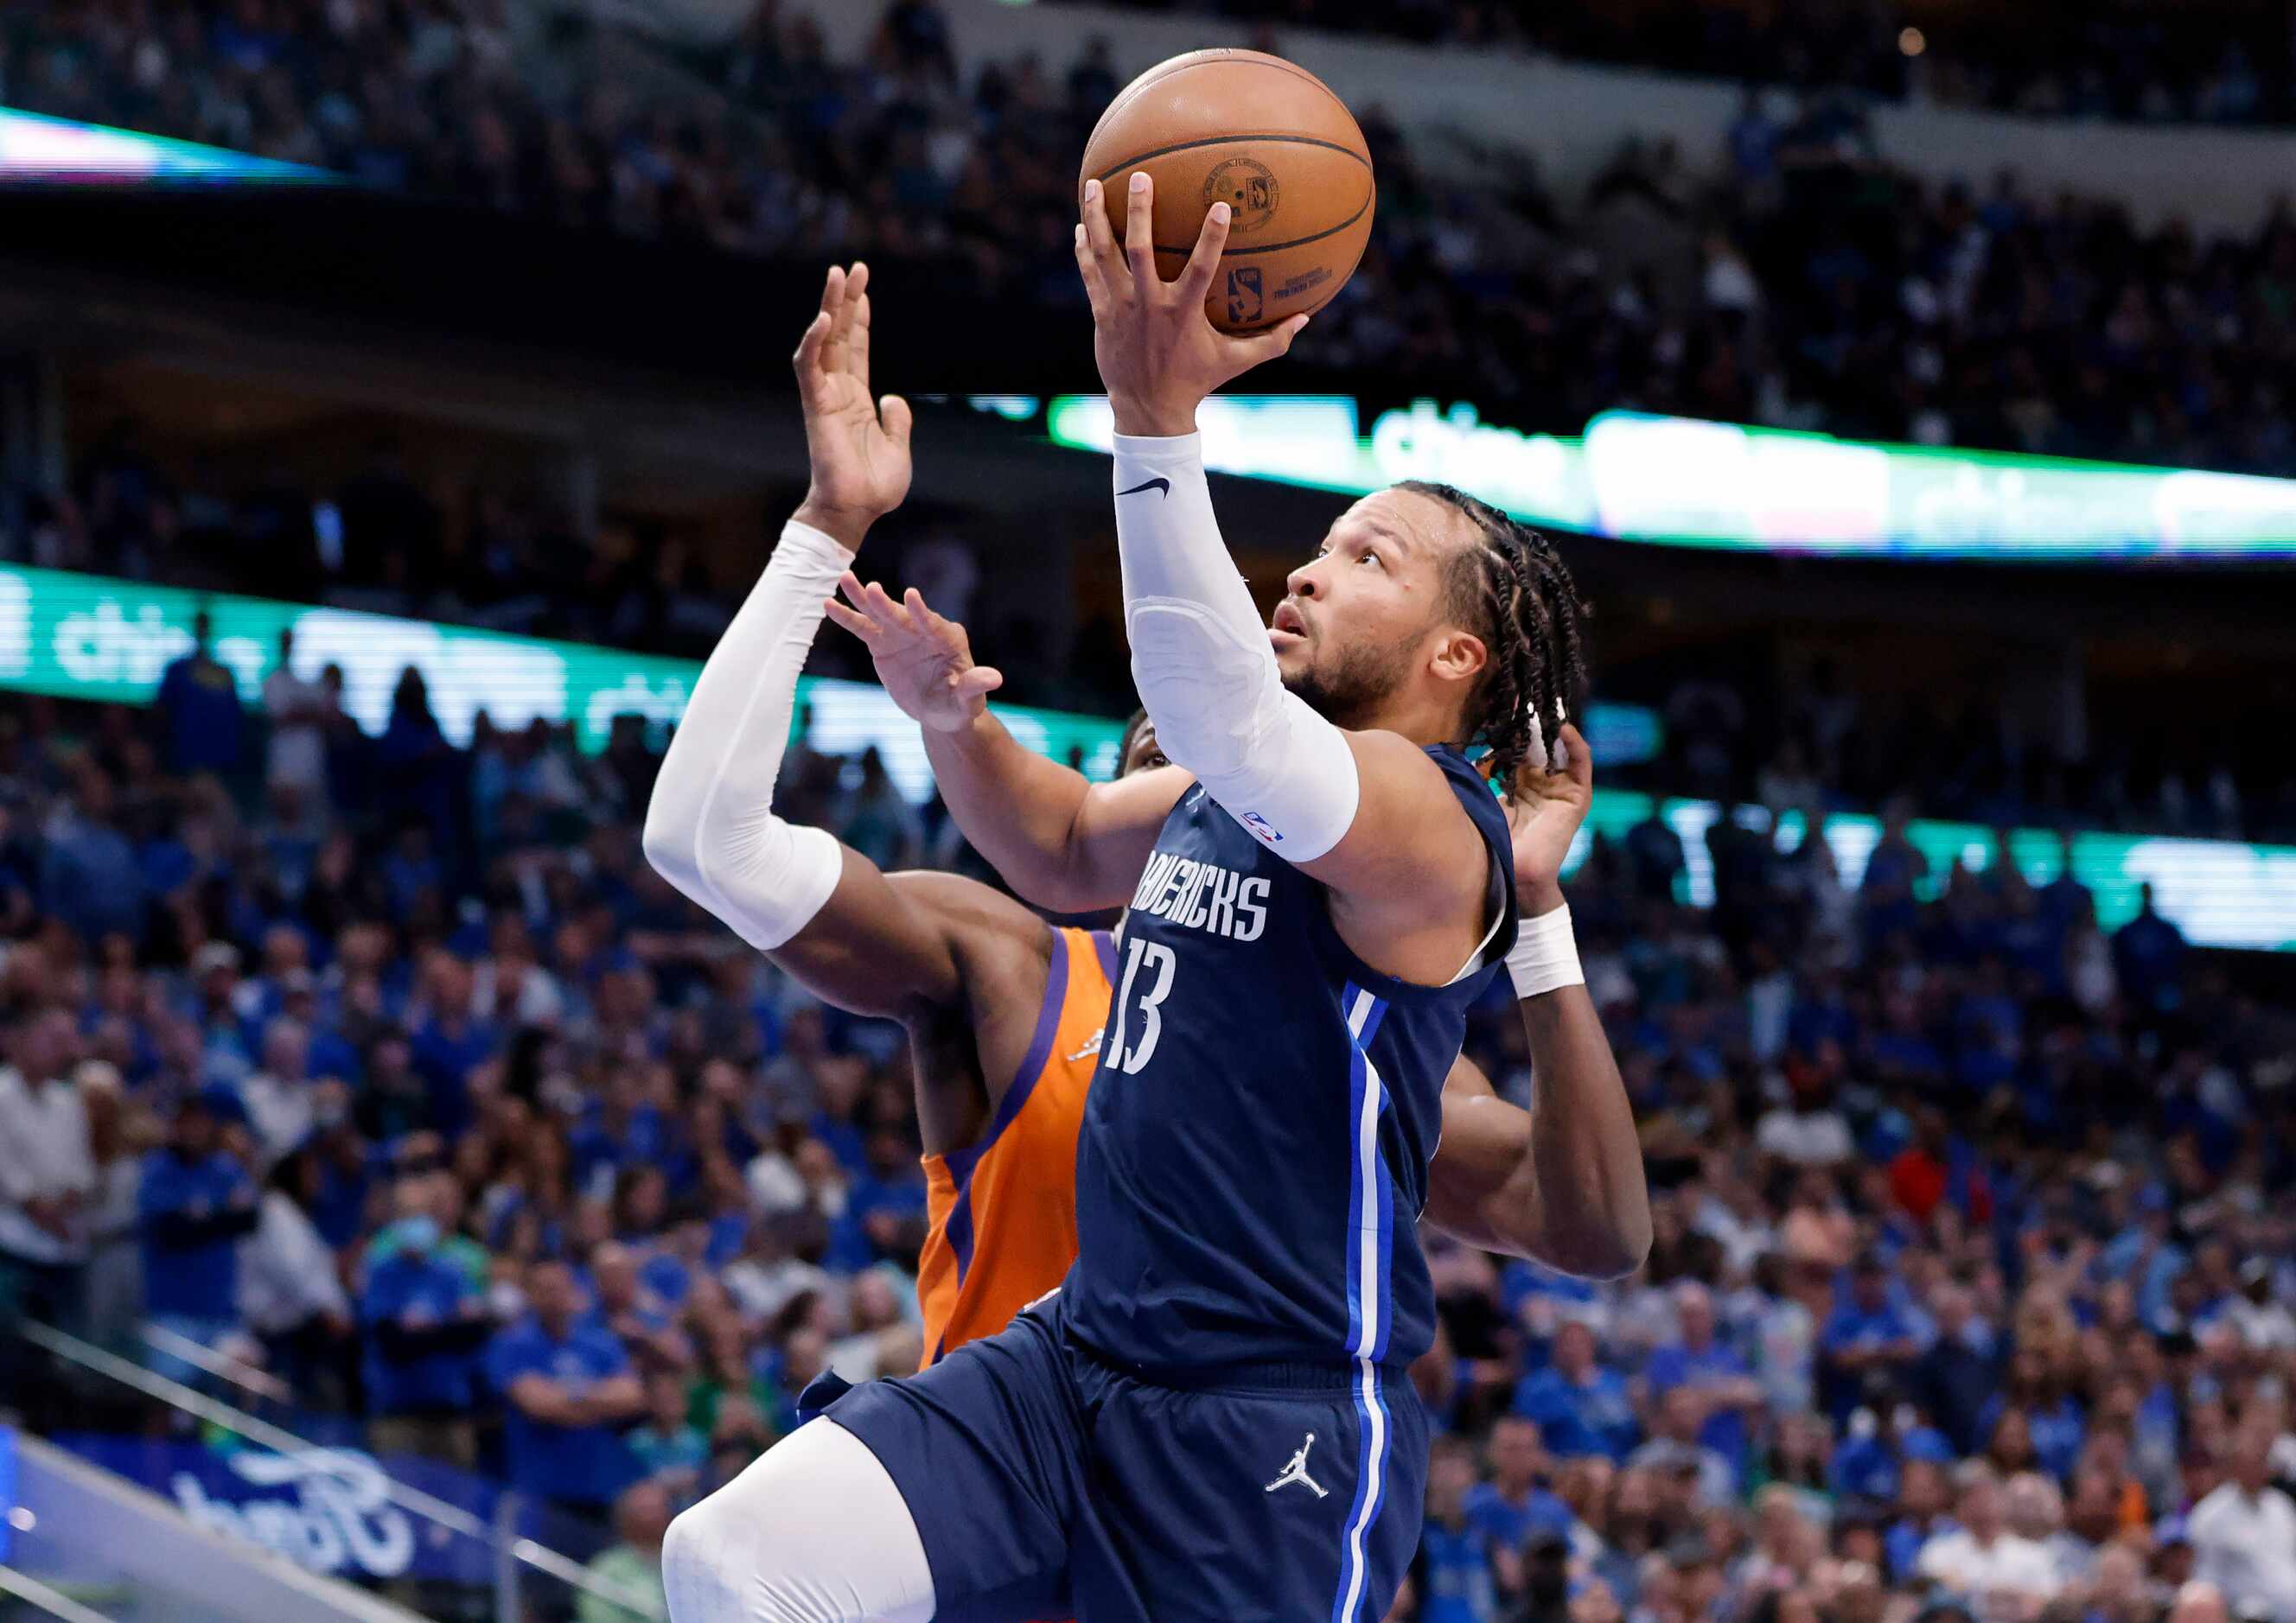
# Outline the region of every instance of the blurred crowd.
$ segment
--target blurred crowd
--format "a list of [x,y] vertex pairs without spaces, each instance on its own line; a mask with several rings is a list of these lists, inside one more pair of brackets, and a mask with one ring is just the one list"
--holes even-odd
[[[1936,185],[1891,167],[1872,136],[1859,75],[1769,68],[1710,152],[1630,141],[1578,196],[1557,195],[1527,159],[1493,145],[1472,183],[1426,172],[1384,109],[1359,109],[1381,179],[1380,222],[1363,267],[1318,330],[1317,363],[1472,400],[1521,427],[1577,431],[1595,411],[1621,406],[1898,439],[2284,473],[2296,467],[2284,385],[2296,355],[2296,219],[2284,201],[2246,236],[2205,237],[2178,220],[2141,230],[2111,201],[2032,194],[2011,172]],[[40,111],[189,136],[558,220],[814,261],[856,256],[932,263],[939,285],[1081,312],[1070,249],[1075,154],[1112,93],[1136,70],[1096,38],[1064,64],[1030,55],[962,76],[939,0],[892,0],[861,60],[832,61],[810,16],[767,3],[733,44],[694,55],[683,95],[640,95],[613,78],[547,99],[522,72],[496,0],[418,6],[398,0],[117,0],[48,2],[0,18],[7,99]],[[2139,22],[2125,59],[2161,66],[2177,59]],[[1440,6],[1428,14],[1499,23],[1520,8]]]
[[674,525],[609,521],[586,537],[541,481],[499,475],[444,492],[414,464],[400,440],[384,434],[355,453],[337,480],[300,480],[283,471],[237,477],[195,452],[153,445],[144,423],[126,417],[99,428],[78,451],[67,482],[53,489],[0,477],[0,558],[45,567],[269,597],[652,652],[704,657],[731,615],[691,535]]
[[1763,808],[1772,816],[1880,810],[1901,798],[1919,815],[1994,827],[2082,828],[2296,843],[2296,770],[2229,725],[2203,725],[2172,739],[2093,733],[2072,749],[2065,739],[2010,715],[1998,693],[1887,694],[1862,685],[1860,672],[1823,656],[1805,663],[1726,673],[1719,666],[1644,688],[1663,721],[1664,744],[1653,760],[1619,775],[1632,786]]
[[2167,0],[2130,0],[2103,7],[2044,0],[1993,13],[1890,0],[1796,0],[1759,7],[1725,0],[1634,0],[1612,6],[1530,6],[1479,0],[1118,0],[1144,11],[1193,11],[1247,22],[1372,33],[1480,51],[1500,49],[1741,79],[1774,79],[1794,86],[1847,86],[1875,96],[2086,119],[2244,124],[2295,122],[2285,34],[2276,36],[2269,10],[2180,6]]
[[[195,1382],[224,1358],[285,1383],[300,1407],[356,1414],[379,1452],[419,1452],[498,1476],[568,1517],[619,1529],[601,1570],[649,1583],[666,1517],[790,1430],[796,1392],[824,1368],[858,1381],[918,1360],[914,1270],[925,1212],[908,1053],[898,1029],[824,1010],[672,892],[642,861],[636,834],[658,755],[635,721],[593,758],[547,725],[448,746],[411,673],[379,738],[345,724],[325,684],[285,676],[246,714],[221,666],[196,651],[171,667],[152,711],[0,705],[0,1280],[6,1306],[130,1347]],[[1398,1619],[1896,1623],[1965,1614],[1981,1623],[2219,1623],[2233,1614],[2296,1621],[2296,1207],[2289,1203],[2296,1019],[2234,988],[2150,907],[2108,937],[2079,883],[1989,869],[1934,874],[1894,820],[1853,884],[1818,838],[1787,850],[1726,821],[1708,835],[1715,906],[1682,906],[1680,838],[1657,816],[1597,845],[1571,887],[1582,955],[1637,1111],[1652,1183],[1656,1244],[1643,1275],[1603,1288],[1437,1242],[1441,1341],[1413,1374],[1440,1425],[1424,1545]],[[903,802],[873,760],[837,760],[800,740],[783,767],[788,816],[831,827],[886,865],[973,863],[935,810]],[[1503,998],[1479,1012],[1469,1048],[1511,1097],[1536,1100],[1521,1023]],[[12,1342],[0,1391],[41,1390]]]

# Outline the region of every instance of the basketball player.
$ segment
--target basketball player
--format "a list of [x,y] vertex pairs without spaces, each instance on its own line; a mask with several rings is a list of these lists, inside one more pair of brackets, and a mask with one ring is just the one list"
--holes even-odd
[[[658,865],[817,991],[842,1004],[907,1020],[917,1045],[921,1116],[939,1162],[923,1296],[957,1307],[926,1336],[931,1357],[989,1327],[1015,1304],[965,1314],[967,1283],[987,1273],[1049,1286],[1058,1276],[1028,1266],[1050,1246],[1037,1226],[1067,1229],[1067,1160],[1088,1068],[1046,1090],[1037,1081],[1047,1052],[1085,1062],[1095,1045],[1067,1046],[1083,1007],[1108,1008],[1106,970],[1081,971],[1087,990],[1058,992],[1064,973],[1102,959],[1103,938],[1054,930],[985,888],[941,875],[884,875],[824,835],[780,824],[768,807],[797,672],[824,595],[873,517],[897,503],[906,484],[906,410],[889,398],[880,417],[866,391],[866,304],[857,273],[832,283],[798,358],[815,463],[815,486],[763,581],[705,670],[648,818],[647,850]],[[898,1488],[841,1423],[805,1429],[681,1525],[669,1572],[677,1618],[921,1617],[937,1615],[1033,1615],[1066,1593],[1067,1551],[1044,1501],[1019,1506],[1009,1493],[969,1498],[964,1469],[940,1486],[988,1526],[957,1537],[969,1553],[958,1565],[929,1560]],[[1544,1252],[1529,1174],[1543,1160],[1531,1117],[1497,1102],[1475,1077],[1463,1080],[1450,1193],[1447,1225],[1480,1242]],[[939,675],[930,699],[971,726],[996,675],[927,652]],[[1565,783],[1542,883],[1549,884],[1585,806],[1583,773]],[[1637,1205],[1611,1249],[1637,1260],[1648,1218]],[[1005,1154],[1016,1124],[1035,1119],[1041,1127],[1034,1156]],[[962,644],[962,634],[911,598],[913,611]],[[880,674],[898,675],[900,650],[878,649]],[[1574,1179],[1566,1176],[1548,1210],[1565,1210]],[[1128,766],[1153,735],[1128,738]],[[1247,891],[1231,910],[1250,914],[1261,906]],[[992,1160],[1006,1173],[994,1186],[980,1180]],[[777,1503],[776,1483],[797,1486],[791,1502]],[[1607,1083],[1625,1117],[1614,1068]]]

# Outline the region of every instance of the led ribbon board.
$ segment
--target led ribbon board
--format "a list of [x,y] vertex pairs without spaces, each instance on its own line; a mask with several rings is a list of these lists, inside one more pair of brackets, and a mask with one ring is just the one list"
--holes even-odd
[[[614,717],[631,713],[661,724],[678,720],[701,668],[699,662],[373,614],[155,586],[78,573],[0,566],[0,687],[94,701],[148,702],[168,663],[193,647],[192,617],[202,606],[211,614],[214,656],[233,672],[245,703],[258,704],[262,682],[276,666],[279,631],[292,629],[296,673],[312,678],[332,663],[344,673],[344,710],[371,734],[387,725],[393,688],[409,666],[423,675],[433,715],[449,741],[465,746],[481,711],[505,730],[536,720],[571,724],[578,745],[593,753],[606,744]],[[917,727],[875,684],[802,677],[798,702],[810,713],[809,742],[826,753],[853,754],[874,744],[897,785],[913,799],[924,799],[933,781]],[[1113,775],[1122,723],[1103,717],[1001,705],[996,712],[1025,743],[1058,759],[1081,750],[1085,769],[1100,777]]]
[[[2296,951],[2296,847],[2183,838],[2082,832],[2075,834],[2070,859],[2075,877],[2093,890],[2100,926],[2109,933],[2136,915],[2141,884],[2152,884],[2156,908],[2197,946],[2281,952]],[[1934,900],[1956,857],[1971,871],[1983,873],[1997,860],[1994,830],[1977,824],[1914,819],[1906,836],[1928,860],[1929,876],[1915,889],[1922,900]],[[1685,869],[1677,884],[1680,898],[1702,907],[1713,901],[1712,872],[1704,837],[1721,812],[1712,801],[1667,799],[1657,803],[1660,816],[1682,840]],[[1565,862],[1564,874],[1575,873],[1597,832],[1615,840],[1649,816],[1654,803],[1647,794],[1606,790],[1598,792],[1587,820]],[[1856,890],[1882,832],[1878,818],[1838,813],[1824,819],[1824,836],[1843,885]],[[2057,877],[2062,867],[2056,832],[2030,828],[2010,831],[2009,857],[2029,882],[2040,886]],[[1777,849],[1791,853],[1808,834],[1802,816],[1788,812],[1774,832]],[[1742,826],[1769,831],[1768,813],[1748,806],[1735,815]]]
[[[466,744],[480,711],[506,729],[539,718],[570,724],[582,749],[602,749],[619,714],[676,723],[699,672],[699,662],[257,598],[214,594],[37,568],[0,567],[0,688],[98,701],[149,702],[167,665],[192,647],[191,618],[203,605],[213,618],[213,650],[251,706],[275,663],[279,631],[293,629],[297,673],[312,677],[331,663],[343,670],[346,712],[371,734],[386,725],[393,687],[410,665],[424,676],[434,716],[451,742]],[[2296,848],[2086,832],[2074,841],[2074,872],[2095,891],[2101,922],[2111,930],[2135,914],[2139,883],[2152,882],[2160,909],[2200,946],[2296,951]],[[826,752],[849,755],[875,745],[901,791],[916,800],[929,794],[932,779],[917,728],[875,684],[810,677],[800,682],[800,704],[811,709],[810,742]],[[1112,775],[1122,724],[1111,718],[1001,705],[996,712],[1030,747],[1060,760],[1077,753],[1095,777]],[[1667,800],[1659,808],[1685,847],[1685,900],[1707,906],[1713,896],[1703,833],[1720,812],[1711,801]],[[1975,825],[1915,821],[1909,835],[1931,859],[1933,887],[1956,857],[1981,870],[1994,856],[1991,832]],[[1844,884],[1856,887],[1881,832],[1874,818],[1836,815],[1824,827]],[[1652,810],[1649,796],[1604,789],[1565,868],[1574,872],[1596,832],[1618,838]],[[2054,834],[2023,829],[2012,834],[2010,854],[2030,880],[2045,883],[2058,868]],[[1792,815],[1775,831],[1780,848],[1792,849],[1807,832]],[[1740,812],[1767,827],[1758,809]]]
[[[1347,396],[1219,396],[1198,411],[1207,464],[1217,471],[1355,495],[1414,477],[1452,483],[1532,523],[1624,541],[1823,556],[2034,562],[2285,561],[2296,557],[2296,480],[1842,440],[1824,436],[1622,412],[1598,414],[1578,439],[1529,433],[1482,421],[1475,406],[1421,400],[1361,424],[1357,401]],[[1049,402],[1045,426],[1054,444],[1079,450],[1109,450],[1113,422],[1104,397],[1064,395]]]
[[209,146],[0,107],[0,183],[37,182],[75,184],[338,184],[340,177],[328,171],[252,156]]

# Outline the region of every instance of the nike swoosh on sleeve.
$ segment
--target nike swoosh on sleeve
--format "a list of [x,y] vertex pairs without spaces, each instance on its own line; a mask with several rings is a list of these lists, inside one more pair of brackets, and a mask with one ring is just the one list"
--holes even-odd
[[1156,476],[1136,487],[1117,493],[1119,497],[1141,493],[1152,489],[1156,490],[1160,496],[1168,496],[1169,480]]

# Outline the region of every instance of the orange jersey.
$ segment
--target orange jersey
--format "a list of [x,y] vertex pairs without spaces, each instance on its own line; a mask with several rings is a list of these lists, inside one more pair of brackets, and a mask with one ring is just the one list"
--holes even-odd
[[1044,996],[1028,1055],[1006,1090],[983,1138],[971,1147],[922,1159],[928,1184],[929,1231],[920,1257],[918,1288],[928,1366],[951,1348],[1004,1329],[1021,1308],[1060,1285],[1077,1254],[1074,1178],[1077,1139],[1113,993],[1114,946],[1107,932],[1055,928]]

